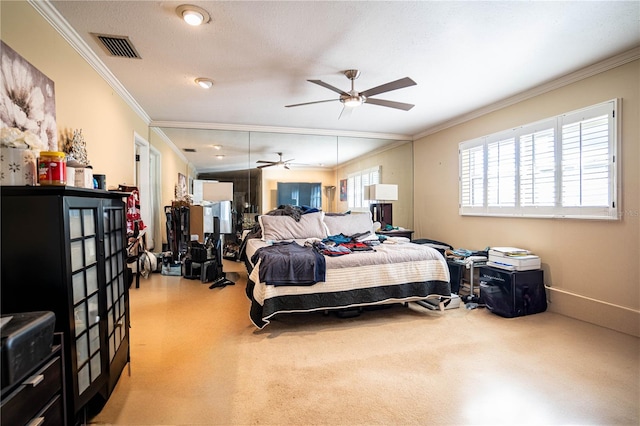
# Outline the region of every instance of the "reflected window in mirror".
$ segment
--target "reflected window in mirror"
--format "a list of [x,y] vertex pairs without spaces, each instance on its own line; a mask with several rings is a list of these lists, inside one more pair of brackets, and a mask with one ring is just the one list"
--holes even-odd
[[347,197],[349,209],[361,209],[368,210],[369,208],[370,202],[365,191],[365,186],[374,185],[380,183],[381,166],[376,166],[371,168],[365,169],[348,175],[347,184]]

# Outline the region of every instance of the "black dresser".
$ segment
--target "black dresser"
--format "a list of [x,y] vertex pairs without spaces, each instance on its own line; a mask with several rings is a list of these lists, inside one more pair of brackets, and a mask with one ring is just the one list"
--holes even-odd
[[68,424],[65,406],[65,397],[63,375],[62,334],[56,333],[50,354],[37,364],[17,381],[7,386],[2,389],[0,408],[0,414],[2,425],[23,425],[58,426]]
[[[1,312],[52,311],[56,316],[55,331],[64,334],[64,378],[69,424],[76,424],[86,418],[88,406],[100,406],[108,399],[129,359],[129,311],[128,284],[125,277],[126,261],[126,215],[124,199],[127,194],[99,190],[63,187],[16,187],[4,186],[0,188],[1,202]],[[4,411],[1,424],[5,424]]]

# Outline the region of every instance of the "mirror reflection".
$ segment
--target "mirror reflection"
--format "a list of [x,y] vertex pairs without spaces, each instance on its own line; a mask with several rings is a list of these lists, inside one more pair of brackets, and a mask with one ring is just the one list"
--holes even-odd
[[393,206],[393,225],[410,229],[413,225],[413,166],[411,141],[344,136],[233,130],[190,129],[162,127],[161,131],[175,144],[195,167],[199,174],[193,178],[234,183],[234,208],[240,213],[252,216],[272,210],[278,206],[278,187],[291,183],[320,184],[319,204],[325,212],[368,211],[370,202],[363,192],[364,186],[375,183],[392,184],[398,187],[398,200],[389,201]]

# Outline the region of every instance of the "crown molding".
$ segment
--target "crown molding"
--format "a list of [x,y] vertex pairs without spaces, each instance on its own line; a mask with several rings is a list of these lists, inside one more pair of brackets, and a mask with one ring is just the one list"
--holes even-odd
[[95,54],[78,34],[48,0],[28,0],[29,4],[45,18],[49,23],[96,71],[122,98],[147,125],[152,121],[150,117],[137,102],[100,59]]
[[205,130],[216,130],[239,131],[254,132],[277,133],[300,134],[326,136],[383,139],[409,141],[413,140],[411,135],[402,134],[349,131],[330,130],[306,128],[300,128],[269,126],[217,123],[199,122],[158,121],[150,121],[149,126],[172,128],[183,128]]
[[421,133],[414,135],[413,140],[416,140],[493,112],[529,99],[585,79],[610,70],[636,60],[640,59],[640,47],[636,47],[632,49],[574,72],[565,75],[557,79],[548,82],[481,108],[431,127]]
[[161,129],[156,127],[152,127],[151,130],[155,132],[182,160],[190,166],[193,166],[189,161],[184,154],[170,139]]

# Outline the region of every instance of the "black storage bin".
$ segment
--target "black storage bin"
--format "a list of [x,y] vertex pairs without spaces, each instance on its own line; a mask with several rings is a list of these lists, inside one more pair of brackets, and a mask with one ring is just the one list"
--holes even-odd
[[480,293],[480,299],[490,311],[498,315],[509,318],[539,313],[545,311],[547,307],[546,295],[544,286],[542,270],[520,271],[509,271],[486,266],[482,266],[479,271]]
[[44,359],[51,354],[55,324],[55,316],[53,312],[47,311],[30,312],[7,314],[2,315],[3,322],[9,320],[1,327],[1,345],[0,354],[2,367],[1,382],[2,388],[18,382]]

